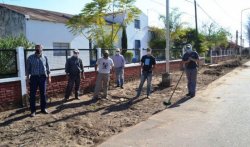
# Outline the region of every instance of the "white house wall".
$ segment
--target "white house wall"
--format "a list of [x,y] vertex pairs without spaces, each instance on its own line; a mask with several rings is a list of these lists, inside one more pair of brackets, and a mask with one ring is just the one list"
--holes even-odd
[[[71,49],[76,49],[74,48],[83,49],[88,49],[89,45],[88,40],[83,36],[74,36],[69,30],[65,24],[61,23],[56,23],[44,21],[28,20],[26,22],[26,36],[28,40],[35,43],[36,44],[42,44],[44,47],[44,49],[53,49],[53,44],[54,42],[63,43],[69,43]],[[55,56],[53,55],[53,51],[45,51],[44,53],[48,58],[52,69],[59,68],[64,68],[66,60],[66,56]],[[80,55],[81,58],[86,66],[90,65],[89,64],[89,53],[86,51],[82,51]]]
[[[148,39],[149,32],[148,29],[148,18],[144,13],[140,13],[142,14],[136,19],[140,20],[140,29],[136,29],[134,25],[134,21],[129,24],[126,29],[127,35],[128,45],[128,49],[132,49],[135,48],[135,40],[140,40],[141,42],[141,49],[143,48],[147,48],[148,46],[149,37]],[[118,32],[119,40],[117,44],[115,44],[119,47],[121,47],[121,43],[122,29]]]
[[61,23],[57,23],[44,21],[28,20],[26,22],[26,36],[31,42],[43,44],[44,48],[48,48],[52,49],[53,47],[53,42],[59,42],[66,43],[70,43],[72,49],[73,48],[77,47],[82,48],[88,48],[88,41],[86,38],[82,37],[78,38],[80,36],[74,36],[69,30],[65,24]]

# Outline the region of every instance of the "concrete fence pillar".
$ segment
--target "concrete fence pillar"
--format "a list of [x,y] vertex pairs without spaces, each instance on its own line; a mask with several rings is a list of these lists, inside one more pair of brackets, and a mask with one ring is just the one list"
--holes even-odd
[[97,59],[101,58],[102,56],[101,52],[101,48],[97,48]]
[[21,95],[23,96],[27,94],[26,80],[25,67],[25,62],[24,49],[23,47],[20,47],[16,48],[17,53],[17,57],[18,73],[18,77],[20,78],[21,82]]

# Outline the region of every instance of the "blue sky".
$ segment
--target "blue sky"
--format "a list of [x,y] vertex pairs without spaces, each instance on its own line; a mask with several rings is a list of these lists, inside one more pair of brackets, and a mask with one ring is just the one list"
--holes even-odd
[[[232,39],[235,40],[234,38],[236,30],[240,31],[240,20],[241,10],[246,8],[250,8],[250,4],[249,0],[196,0],[200,7],[198,7],[198,23],[200,27],[204,23],[216,22],[219,25],[227,29],[232,33],[233,37]],[[2,3],[17,5],[28,7],[44,9],[72,14],[76,14],[79,13],[86,3],[90,2],[92,0],[0,0],[1,4]],[[158,20],[159,14],[165,15],[165,8],[166,10],[165,4],[166,0],[137,0],[136,5],[138,7],[146,14],[149,16],[149,24],[152,26],[163,26],[163,24]],[[169,0],[171,8],[179,8],[180,11],[184,13],[182,17],[183,21],[189,23],[189,25],[194,27],[194,11],[193,0]],[[250,13],[250,9],[243,12],[243,37],[245,33],[244,25],[247,23],[247,17]]]

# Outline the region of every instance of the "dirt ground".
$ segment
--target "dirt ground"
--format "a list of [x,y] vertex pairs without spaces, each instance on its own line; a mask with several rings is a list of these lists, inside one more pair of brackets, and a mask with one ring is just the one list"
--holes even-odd
[[[139,84],[139,80],[131,82],[125,84],[123,89],[111,87],[109,94],[110,98],[105,100],[93,101],[91,99],[93,94],[88,94],[81,96],[81,100],[72,100],[63,104],[61,100],[64,97],[58,98],[54,98],[50,104],[48,109],[51,113],[47,115],[39,113],[33,118],[29,117],[30,112],[26,109],[18,109],[0,113],[0,146],[54,146],[85,146],[87,147],[96,146],[104,141],[111,136],[117,134],[127,128],[145,120],[151,116],[167,108],[162,104],[163,100],[169,98],[174,87],[181,74],[181,71],[172,73],[172,86],[168,88],[161,87],[161,76],[153,76],[152,89],[153,92],[150,99],[147,99],[145,93],[146,89],[144,89],[142,95],[131,103],[128,102],[136,95],[136,90]],[[206,66],[200,67],[199,72],[198,70],[197,91],[207,87],[208,84],[229,72],[236,67],[241,65],[241,62],[245,62],[246,60],[239,61],[237,60],[223,63],[212,67]],[[172,100],[172,107],[182,106],[180,104],[187,101],[182,99],[187,92],[185,74],[179,84]],[[144,87],[147,86],[145,82]]]

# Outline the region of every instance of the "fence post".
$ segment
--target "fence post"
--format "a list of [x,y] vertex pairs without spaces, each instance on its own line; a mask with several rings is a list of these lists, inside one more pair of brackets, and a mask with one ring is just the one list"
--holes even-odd
[[24,49],[23,47],[20,47],[16,48],[17,53],[17,57],[18,73],[18,77],[20,78],[21,82],[21,95],[23,96],[27,94],[26,83],[25,68],[25,62]]
[[101,52],[101,48],[97,48],[97,59],[101,58],[102,57]]
[[213,64],[212,60],[213,58],[213,52],[211,48],[210,53],[210,64]]

